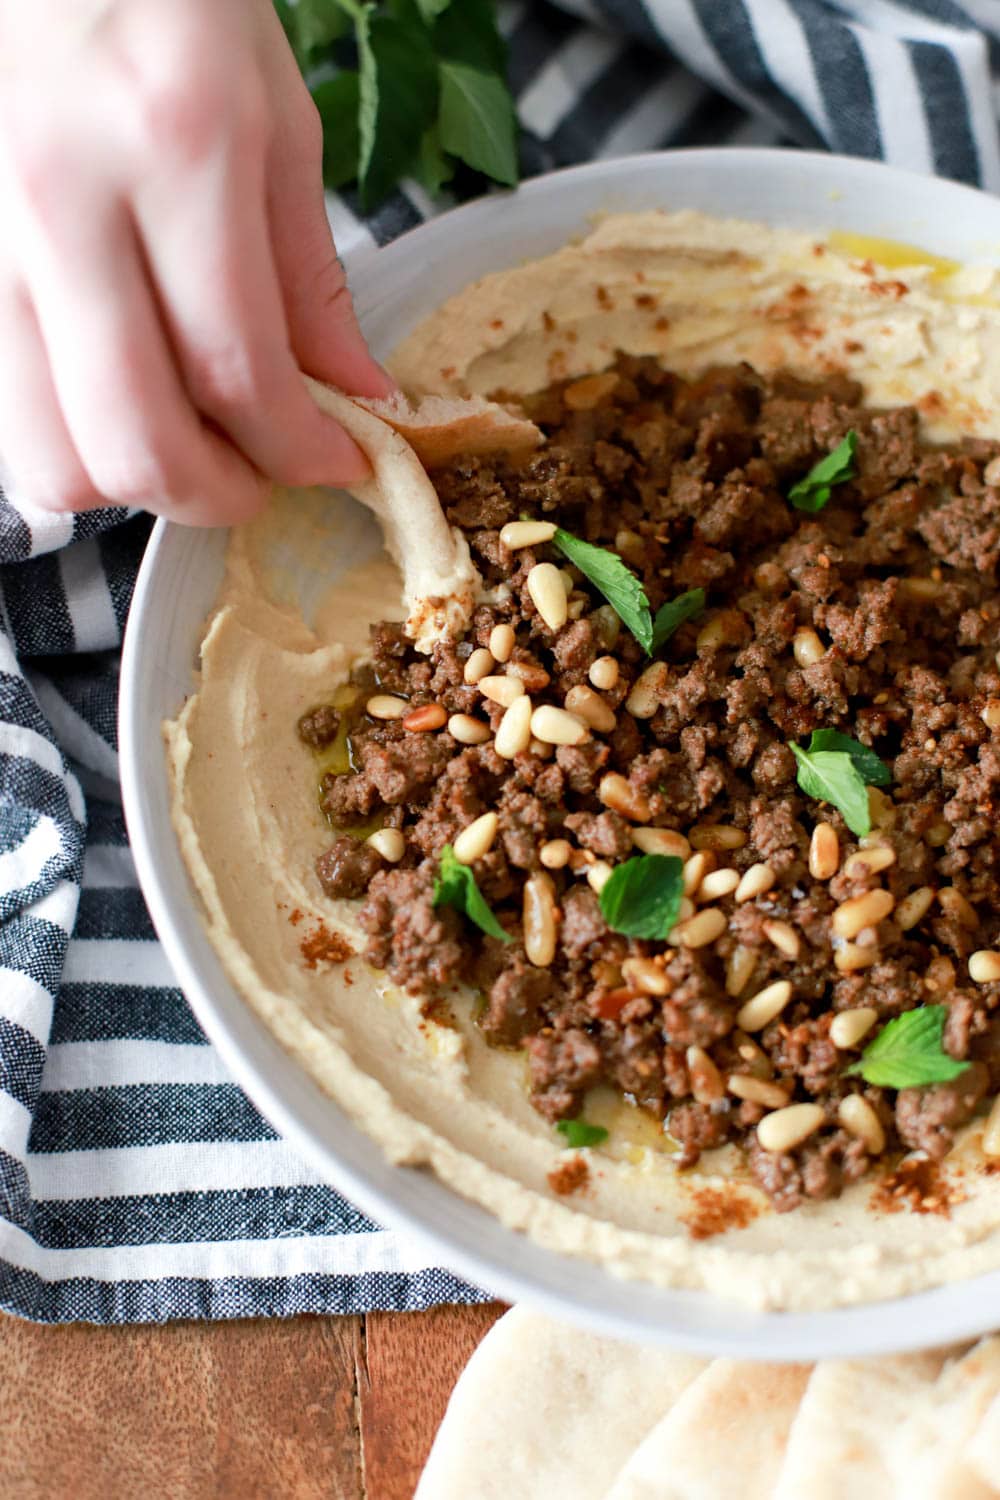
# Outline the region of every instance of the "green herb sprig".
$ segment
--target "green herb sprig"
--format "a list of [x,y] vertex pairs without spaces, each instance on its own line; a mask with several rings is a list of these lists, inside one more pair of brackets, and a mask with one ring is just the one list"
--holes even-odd
[[816,513],[823,509],[830,499],[832,488],[855,477],[857,472],[854,460],[857,446],[857,433],[852,429],[835,449],[816,463],[804,477],[791,487],[787,498],[794,508],[811,513]]
[[676,856],[643,854],[634,857],[615,868],[599,893],[600,909],[609,927],[616,932],[648,940],[664,940],[677,921],[683,893],[683,862]]
[[498,921],[479,889],[471,868],[459,861],[449,843],[442,848],[438,873],[434,880],[433,895],[433,906],[449,905],[462,913],[486,934],[508,944],[513,940]]
[[792,743],[791,748],[798,764],[797,781],[801,790],[811,797],[831,803],[841,812],[849,829],[858,836],[869,834],[871,826],[868,793],[868,785],[883,786],[890,784],[891,773],[875,752],[836,730],[813,731],[808,748]]
[[943,1034],[948,1007],[940,1004],[917,1008],[892,1019],[865,1049],[860,1059],[845,1070],[848,1075],[862,1076],[870,1085],[895,1089],[922,1087],[954,1080],[969,1068],[968,1062],[956,1060],[943,1050]]
[[568,1119],[557,1122],[556,1129],[563,1136],[566,1143],[565,1149],[574,1149],[590,1147],[601,1143],[608,1138],[608,1130],[604,1127],[592,1124],[580,1119]]
[[494,0],[281,0],[273,1],[319,112],[324,129],[324,180],[329,188],[339,188],[357,180],[363,211],[373,210],[404,175],[413,174],[433,196],[453,178],[459,161],[504,185],[514,186],[518,180],[516,112],[506,80],[506,47],[497,27]]
[[648,656],[655,655],[683,622],[699,614],[705,607],[705,590],[700,588],[693,589],[664,604],[653,618],[648,598],[642,584],[617,553],[578,538],[558,527],[552,540],[560,552],[586,577],[608,602]]

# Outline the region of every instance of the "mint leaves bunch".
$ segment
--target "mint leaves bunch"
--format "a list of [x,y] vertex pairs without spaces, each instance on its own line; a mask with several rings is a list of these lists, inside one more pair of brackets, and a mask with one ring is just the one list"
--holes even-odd
[[[517,185],[518,175],[516,114],[506,80],[506,49],[497,27],[493,0],[294,0],[275,0],[275,6],[321,116],[324,133],[324,181],[333,190],[357,181],[363,211],[374,210],[403,176],[413,174],[432,196],[451,180],[460,162],[507,186]],[[344,57],[345,65],[331,76],[317,76]]]

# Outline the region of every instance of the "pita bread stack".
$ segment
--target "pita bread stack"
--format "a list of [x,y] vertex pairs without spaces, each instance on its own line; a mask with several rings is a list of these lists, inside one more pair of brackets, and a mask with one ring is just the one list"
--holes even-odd
[[516,1307],[488,1333],[457,1384],[414,1500],[657,1500],[987,1500],[1000,1495],[1000,1337],[943,1350],[869,1360],[827,1361],[811,1366],[707,1360],[637,1346],[587,1333]]

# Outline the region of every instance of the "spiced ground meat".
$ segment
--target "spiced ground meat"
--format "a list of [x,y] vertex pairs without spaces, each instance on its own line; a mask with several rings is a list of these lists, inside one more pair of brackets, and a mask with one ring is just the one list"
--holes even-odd
[[[419,996],[462,981],[484,996],[478,1020],[489,1043],[526,1049],[534,1104],[550,1121],[578,1115],[587,1089],[604,1082],[662,1121],[690,1166],[702,1151],[733,1142],[779,1210],[835,1195],[882,1154],[918,1149],[937,1159],[1000,1083],[999,964],[969,968],[970,955],[997,947],[1000,901],[996,820],[1000,804],[1000,595],[1000,456],[981,440],[933,447],[922,441],[915,409],[866,410],[857,384],[840,375],[815,383],[734,366],[685,381],[650,359],[619,357],[609,376],[556,386],[524,403],[549,440],[527,461],[461,458],[433,476],[448,518],[465,532],[487,590],[466,638],[419,657],[395,624],[374,627],[371,662],[356,675],[357,707],[347,715],[351,771],[323,778],[322,803],[339,837],[317,868],[328,895],[359,897],[369,959]],[[705,589],[706,609],[678,629],[652,665],[609,605],[551,543],[508,547],[501,528],[529,516],[617,553],[641,580],[653,611],[685,590]],[[609,930],[596,894],[610,869],[633,854],[637,829],[672,831],[686,863],[688,904],[666,942],[639,941]],[[870,1086],[845,1068],[889,1019],[930,1002],[948,1007],[944,1047],[973,1065],[955,1082],[899,1091]],[[861,842],[834,808],[801,792],[790,747],[817,729],[835,729],[873,748],[893,773],[890,787],[870,791],[873,832]],[[441,849],[487,813],[485,843],[470,864],[481,892],[512,942],[486,937],[450,907],[433,905]],[[533,706],[571,707],[570,743],[496,739],[507,709],[478,686],[482,676],[517,680]],[[857,470],[814,515],[789,504],[788,490],[853,430]],[[810,1136],[782,1150],[760,1124],[784,1103],[816,1104]],[[552,629],[532,599],[532,570],[542,562],[562,570],[567,618]],[[424,733],[365,711],[374,693],[444,710]],[[750,1034],[736,1020],[746,1001],[781,980],[790,986],[777,1014]],[[871,920],[846,940],[831,919],[844,902],[878,891]],[[844,1040],[835,1017],[870,1009],[866,1039]],[[315,745],[335,730],[332,717],[312,714],[301,731]],[[402,836],[366,844],[373,822]]]

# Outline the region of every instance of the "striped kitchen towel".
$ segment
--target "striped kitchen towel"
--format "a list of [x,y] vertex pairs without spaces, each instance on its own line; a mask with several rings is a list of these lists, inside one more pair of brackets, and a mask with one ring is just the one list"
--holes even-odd
[[[135,882],[118,796],[115,709],[118,649],[149,522],[109,510],[75,518],[23,513],[0,496],[0,1307],[39,1320],[131,1321],[407,1308],[484,1296],[434,1265],[406,1239],[371,1223],[296,1158],[228,1077],[172,981]],[[559,5],[526,0],[501,9],[521,120],[526,173],[656,147],[734,143],[827,146],[1000,189],[1000,156],[992,68],[1000,68],[1000,0],[559,0]],[[407,184],[365,223],[349,194],[330,203],[341,250],[355,257],[419,222],[433,209],[417,185]]]

